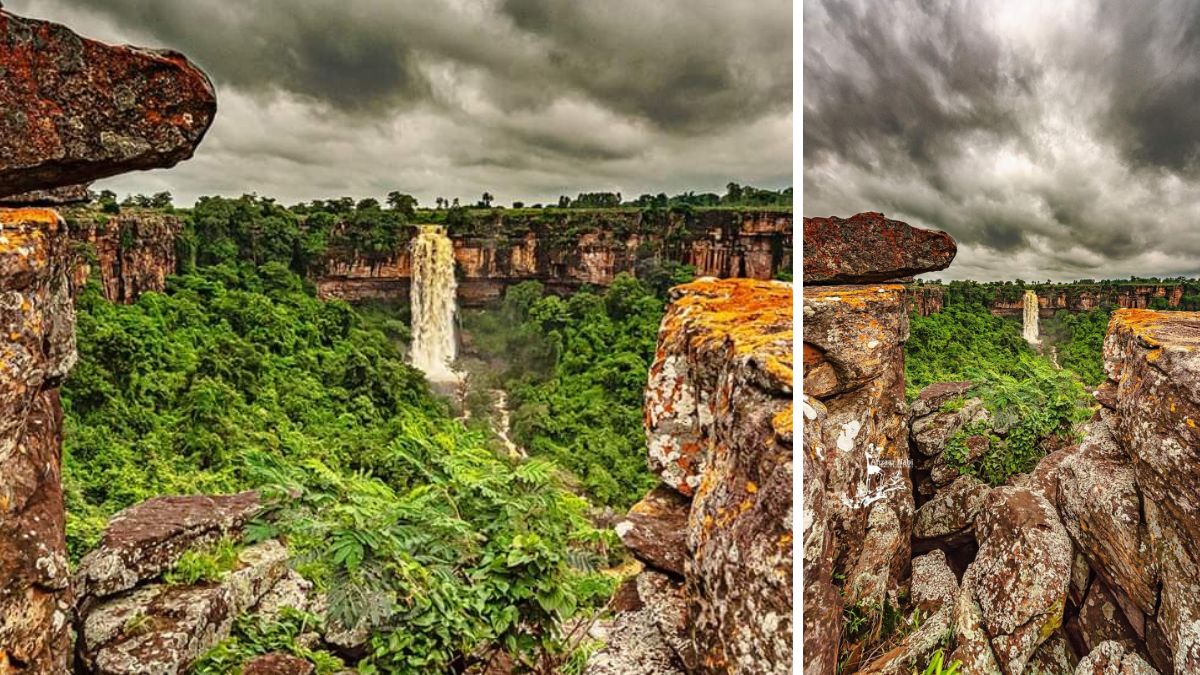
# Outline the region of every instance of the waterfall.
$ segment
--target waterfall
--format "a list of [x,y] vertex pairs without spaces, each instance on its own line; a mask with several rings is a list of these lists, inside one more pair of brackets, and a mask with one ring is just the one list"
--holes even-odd
[[443,227],[423,224],[418,234],[411,244],[412,264],[412,286],[410,296],[412,320],[412,365],[424,372],[432,382],[455,382],[460,377],[450,367],[456,356],[455,316],[456,312],[456,295],[455,264],[453,246]]
[[1036,345],[1040,343],[1039,328],[1039,310],[1038,297],[1034,291],[1028,290],[1024,292],[1023,301],[1023,338],[1031,345]]

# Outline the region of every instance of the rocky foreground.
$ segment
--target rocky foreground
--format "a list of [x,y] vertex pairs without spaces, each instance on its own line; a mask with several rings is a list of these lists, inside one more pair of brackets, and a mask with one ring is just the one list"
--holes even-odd
[[[964,673],[1134,674],[1200,672],[1200,477],[1196,421],[1200,415],[1200,314],[1123,309],[1113,315],[1103,352],[1109,381],[1096,392],[1100,407],[1080,443],[1051,453],[1030,473],[993,488],[952,468],[944,455],[948,439],[965,426],[986,423],[996,435],[1005,431],[970,394],[970,381],[930,385],[909,407],[904,402],[902,345],[907,336],[904,301],[898,286],[818,286],[805,289],[803,542],[804,548],[805,673],[845,672],[920,673],[939,650]],[[882,646],[872,643],[871,621],[880,621],[887,606],[915,612],[921,619],[915,630]],[[878,269],[848,269],[842,273],[857,279],[891,278],[921,265],[903,259],[906,252],[891,250],[854,259],[884,261]],[[944,233],[896,236],[893,220],[888,234],[854,234],[861,242],[928,241]],[[967,438],[967,454],[980,457],[987,449],[987,436]],[[806,262],[824,235],[810,239],[806,220]],[[843,220],[871,229],[880,218]],[[825,283],[829,276],[822,267],[813,281]]]

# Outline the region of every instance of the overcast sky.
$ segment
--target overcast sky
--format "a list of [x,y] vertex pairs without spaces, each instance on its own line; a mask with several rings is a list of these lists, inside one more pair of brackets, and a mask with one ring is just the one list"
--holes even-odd
[[790,0],[653,0],[59,0],[4,0],[5,8],[20,15],[57,20],[90,38],[180,50],[202,66],[217,84],[219,109],[215,124],[193,159],[172,169],[123,176],[96,184],[122,193],[172,190],[178,203],[191,204],[198,195],[255,192],[289,203],[314,198],[380,196],[394,189],[412,193],[425,205],[439,196],[476,200],[485,189],[501,201],[545,201],[582,191],[613,190],[632,197],[642,192],[721,191],[729,180],[775,188],[792,185],[792,12]]
[[959,241],[959,255],[943,278],[1057,279],[1200,275],[1200,3],[1166,1],[924,0],[873,2],[866,0],[809,0],[804,6],[804,213],[809,216],[846,215],[873,209],[916,225],[945,229]]

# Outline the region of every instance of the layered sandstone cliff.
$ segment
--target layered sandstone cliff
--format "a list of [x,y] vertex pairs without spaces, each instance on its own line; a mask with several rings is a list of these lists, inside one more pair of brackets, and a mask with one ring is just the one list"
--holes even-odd
[[[1146,309],[1156,300],[1165,301],[1167,308],[1178,308],[1183,301],[1185,290],[1182,285],[1138,284],[1104,285],[1091,284],[1065,284],[1048,291],[1044,289],[1037,290],[1040,317],[1049,318],[1059,311],[1082,312],[1103,307]],[[945,305],[945,287],[938,285],[907,286],[906,291],[909,311],[925,316],[942,311]],[[1023,301],[1019,292],[1010,300],[998,296],[987,305],[992,314],[998,316],[1021,316],[1023,311]]]
[[[698,276],[768,279],[791,268],[792,220],[791,212],[712,210],[688,214],[615,210],[606,212],[553,212],[507,216],[499,211],[467,226],[449,228],[455,251],[459,299],[463,305],[478,305],[500,299],[508,286],[528,280],[539,280],[551,291],[571,291],[584,284],[606,286],[621,272],[640,274],[665,260],[694,266]],[[332,250],[320,268],[312,272],[320,296],[356,301],[366,299],[406,300],[411,280],[411,258],[406,248],[389,255],[364,255],[349,251]]]
[[[0,672],[61,673],[68,671],[71,602],[66,555],[62,490],[60,476],[62,414],[57,387],[75,360],[71,280],[74,257],[63,219],[51,209],[0,209],[0,580]],[[212,121],[216,100],[209,80],[180,55],[109,46],[81,38],[64,27],[47,22],[23,19],[0,10],[0,119],[0,197],[67,186],[132,169],[170,166],[190,155]]]
[[638,578],[639,612],[659,617],[651,622],[669,653],[663,658],[632,647],[644,643],[643,621],[622,617],[608,647],[594,658],[588,672],[596,674],[636,672],[790,673],[792,665],[792,393],[793,379],[792,289],[789,283],[738,279],[703,279],[675,288],[663,322],[647,388],[645,415],[650,464],[663,482],[615,528],[627,546],[649,569]]
[[111,302],[128,304],[135,301],[143,292],[164,290],[167,276],[176,272],[176,238],[182,230],[182,221],[174,215],[150,211],[133,212],[110,216],[79,210],[66,213],[77,260],[73,275],[74,286],[79,289],[93,276],[99,284],[105,298]]

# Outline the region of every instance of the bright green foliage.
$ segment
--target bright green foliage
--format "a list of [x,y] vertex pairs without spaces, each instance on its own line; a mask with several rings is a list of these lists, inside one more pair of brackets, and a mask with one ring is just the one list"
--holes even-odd
[[[970,395],[981,398],[991,420],[961,430],[949,439],[945,455],[961,472],[975,475],[995,486],[1004,483],[1011,475],[1031,471],[1045,454],[1043,442],[1050,437],[1069,437],[1075,424],[1086,419],[1090,413],[1086,406],[1091,400],[1072,371],[1055,369],[1050,362],[1033,351],[1020,336],[1018,323],[993,316],[981,305],[948,306],[945,311],[928,317],[910,316],[910,338],[906,345],[906,370],[909,396],[915,396],[923,387],[939,381],[970,380],[976,383]],[[992,445],[982,458],[967,466],[966,437],[975,434],[988,436]]]
[[[929,663],[924,670],[920,671],[920,675],[957,675],[961,662],[957,660],[950,664],[945,664],[943,650],[939,649],[932,656]],[[913,670],[914,675],[917,675],[917,671]]]
[[244,663],[256,656],[274,652],[282,652],[305,659],[316,665],[317,675],[329,675],[344,669],[344,664],[338,657],[325,651],[310,649],[297,643],[296,638],[304,633],[318,630],[322,624],[321,617],[284,606],[277,621],[269,622],[257,616],[245,615],[238,617],[230,636],[216,645],[194,664],[189,672],[195,675],[238,675]]
[[191,549],[184,552],[172,567],[162,577],[169,584],[191,585],[200,582],[215,582],[220,580],[224,574],[235,569],[238,564],[239,548],[230,538],[223,538],[206,547]]
[[643,394],[664,305],[644,283],[622,273],[603,295],[584,289],[567,299],[544,294],[540,284],[529,282],[510,288],[500,311],[469,313],[463,323],[480,351],[509,365],[500,382],[511,394],[513,439],[534,456],[549,457],[571,471],[594,502],[625,508],[642,497],[656,482],[647,470],[642,415]]
[[1060,311],[1053,318],[1040,322],[1044,340],[1056,347],[1059,365],[1073,371],[1079,375],[1086,385],[1097,386],[1105,380],[1102,349],[1112,308],[1098,308],[1087,312],[1075,313]]

